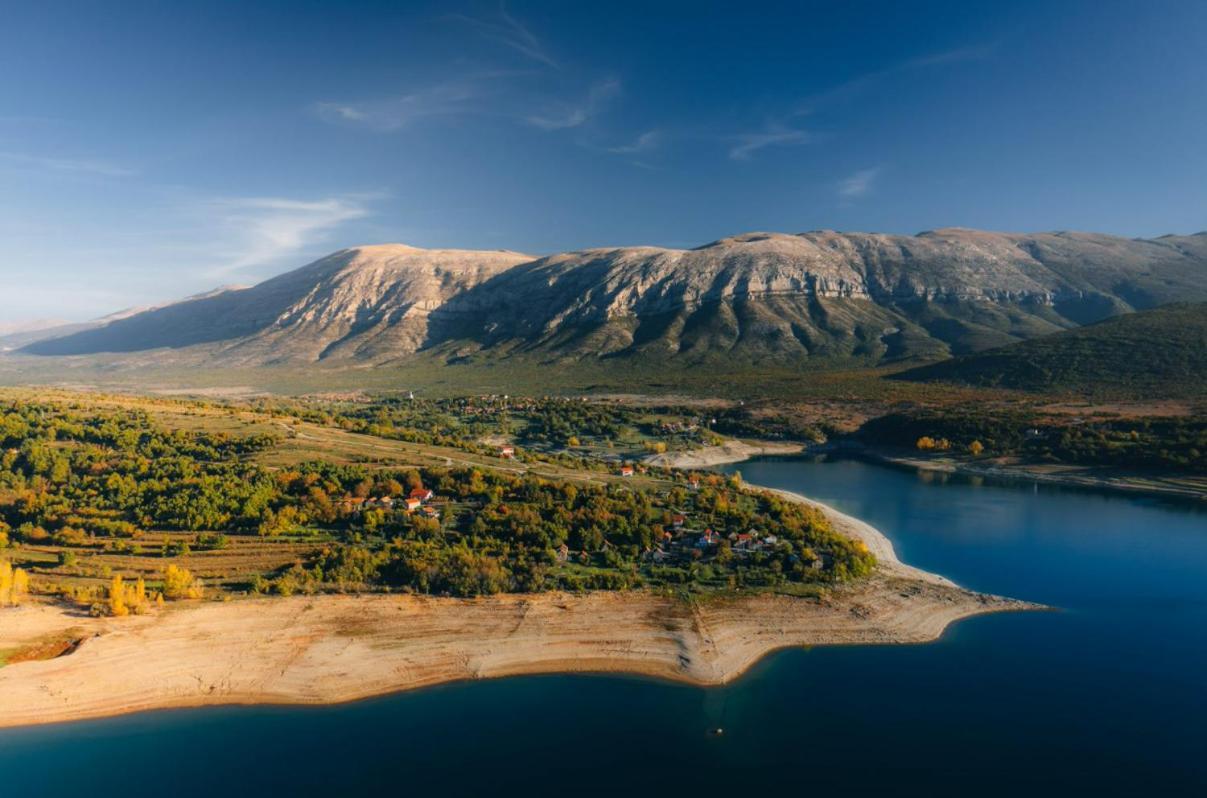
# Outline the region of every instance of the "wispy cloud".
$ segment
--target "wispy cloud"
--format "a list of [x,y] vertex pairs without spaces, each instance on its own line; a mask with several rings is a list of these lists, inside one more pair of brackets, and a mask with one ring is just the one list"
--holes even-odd
[[582,126],[602,110],[608,103],[621,94],[621,85],[618,80],[610,79],[596,82],[580,101],[569,103],[556,103],[543,112],[529,115],[524,118],[525,123],[544,130],[558,130]]
[[776,125],[770,125],[763,130],[754,132],[741,133],[728,138],[734,142],[729,151],[729,157],[733,160],[745,161],[750,160],[754,153],[766,148],[775,146],[796,145],[807,143],[810,139],[809,133],[804,130]]
[[204,210],[214,215],[229,244],[212,258],[219,263],[207,272],[207,276],[220,277],[267,266],[296,255],[306,248],[320,243],[343,224],[370,215],[369,202],[379,195],[350,195],[311,200],[270,197],[217,199],[204,204]]
[[656,129],[643,133],[630,143],[607,147],[607,151],[614,154],[635,154],[649,152],[659,147],[662,142],[663,136],[662,132]]
[[481,112],[484,98],[492,94],[489,84],[507,73],[490,72],[477,74],[383,99],[357,102],[322,102],[315,105],[316,112],[327,121],[357,125],[380,131],[396,131],[420,120],[471,114]]
[[0,152],[0,162],[5,162],[22,167],[55,172],[96,175],[107,177],[122,177],[136,174],[133,170],[106,160],[96,159],[84,159],[41,156],[16,152]]
[[837,191],[839,197],[846,201],[852,201],[866,195],[871,192],[880,171],[879,167],[875,167],[858,171],[838,182]]
[[472,27],[487,38],[500,43],[528,58],[553,68],[560,66],[549,53],[542,41],[517,19],[508,13],[505,6],[501,4],[498,15],[493,18],[482,18],[459,14],[451,15],[449,19],[461,22]]
[[821,106],[852,97],[870,88],[880,81],[898,74],[926,68],[985,60],[995,52],[998,46],[996,42],[977,44],[923,55],[901,61],[878,70],[859,75],[803,100],[794,111],[793,115],[809,114]]
[[896,69],[910,69],[947,64],[980,61],[989,58],[997,50],[998,42],[976,44],[933,53],[909,59],[897,65]]

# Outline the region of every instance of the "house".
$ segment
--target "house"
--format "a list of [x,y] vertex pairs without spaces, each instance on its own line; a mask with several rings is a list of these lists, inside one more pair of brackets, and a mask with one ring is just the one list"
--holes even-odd
[[753,538],[751,534],[747,533],[737,533],[734,544],[734,548],[739,549],[748,549],[751,545]]
[[634,466],[626,465],[621,467],[620,472],[621,477],[632,477],[635,473]]
[[717,545],[722,537],[711,529],[706,529],[704,533],[697,542],[697,547],[702,549]]
[[433,492],[429,489],[421,488],[417,488],[410,491],[408,498],[413,499],[418,499],[421,503],[429,501],[433,498]]
[[422,503],[419,499],[408,497],[405,501],[405,507],[408,512],[412,512],[421,508]]
[[677,514],[672,517],[672,527],[675,529],[682,529],[686,521],[686,516],[679,514]]
[[422,506],[422,512],[427,518],[437,519],[441,516],[439,510],[434,507],[429,505]]
[[514,446],[503,446],[499,448],[499,456],[504,459],[512,459],[515,455],[515,451]]
[[692,477],[689,481],[689,485],[692,490],[699,490],[700,486],[700,480],[696,477]]

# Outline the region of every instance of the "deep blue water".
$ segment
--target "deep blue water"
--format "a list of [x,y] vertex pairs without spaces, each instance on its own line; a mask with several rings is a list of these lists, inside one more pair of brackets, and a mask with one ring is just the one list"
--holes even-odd
[[[728,688],[701,689],[628,678],[547,676],[455,685],[328,708],[235,708],[158,712],[92,722],[0,732],[0,795],[49,796],[148,791],[173,796],[500,795],[697,794],[743,796],[775,791],[795,795],[841,790],[844,795],[1207,795],[1207,513],[1198,507],[1048,487],[979,484],[860,463],[762,460],[738,466],[748,482],[798,490],[864,519],[891,535],[903,559],[972,587],[1060,606],[1061,612],[994,615],[961,621],[937,643],[917,646],[820,648],[777,653]],[[706,735],[716,725],[727,729],[720,739]]]

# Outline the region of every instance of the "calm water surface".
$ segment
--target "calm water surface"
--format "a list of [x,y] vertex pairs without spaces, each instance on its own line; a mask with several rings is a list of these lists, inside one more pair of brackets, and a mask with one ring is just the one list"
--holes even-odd
[[[0,795],[57,796],[136,791],[178,796],[500,795],[698,794],[740,796],[779,792],[798,796],[840,790],[847,795],[1207,795],[1207,513],[1193,506],[1027,485],[999,485],[933,477],[851,461],[761,460],[738,466],[749,482],[801,491],[868,521],[890,535],[903,559],[976,588],[1057,605],[1062,612],[997,615],[961,621],[936,645],[799,649],[772,656],[729,688],[700,689],[625,678],[548,676],[456,685],[331,708],[237,708],[160,712],[78,724],[0,732]],[[727,730],[719,739],[705,733],[718,725]]]

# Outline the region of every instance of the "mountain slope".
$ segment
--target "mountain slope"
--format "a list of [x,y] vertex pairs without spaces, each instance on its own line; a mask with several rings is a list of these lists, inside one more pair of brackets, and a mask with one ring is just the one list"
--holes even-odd
[[1117,314],[1182,299],[1207,300],[1207,234],[1141,240],[1077,233],[1023,235],[946,228],[911,237],[822,231],[797,235],[754,233],[724,239],[694,250],[636,247],[562,253],[535,260],[517,253],[419,249],[392,245],[345,250],[251,288],[173,305],[56,340],[36,342],[23,351],[41,356],[177,348],[219,365],[329,362],[373,365],[407,360],[420,351],[441,361],[473,362],[523,356],[549,363],[608,357],[689,366],[726,361],[746,364],[877,363],[905,358],[935,359],[1030,339]]
[[904,357],[932,357],[978,350],[1054,332],[1117,313],[1189,297],[1207,299],[1207,235],[1147,241],[1081,234],[1008,235],[956,229],[931,232],[912,237],[824,232],[797,235],[751,234],[725,239],[695,250],[631,248],[557,254],[510,270],[447,303],[432,319],[436,340],[470,342],[487,350],[538,351],[557,357],[644,355],[692,360],[724,354],[760,359],[859,358],[874,361]]
[[906,371],[896,378],[922,381],[941,380],[984,386],[1048,391],[1111,392],[1146,395],[1150,397],[1207,396],[1207,303],[1179,303],[1110,319],[1040,339],[1023,342]]
[[184,348],[207,344],[208,355],[226,364],[265,364],[290,361],[309,362],[332,356],[354,359],[414,351],[426,337],[427,314],[452,296],[517,263],[530,260],[530,256],[500,251],[424,250],[402,245],[379,245],[342,250],[309,265],[252,287],[184,301],[56,340],[35,342],[23,351],[44,356],[138,351],[159,348]]

